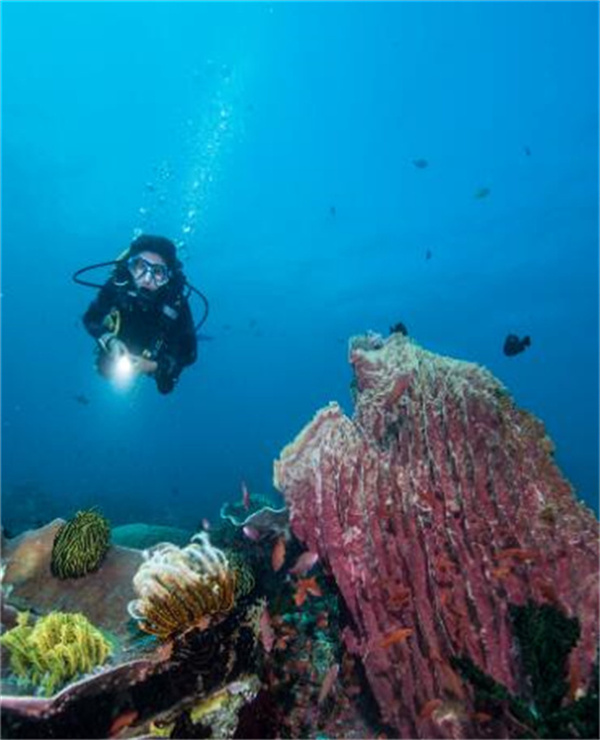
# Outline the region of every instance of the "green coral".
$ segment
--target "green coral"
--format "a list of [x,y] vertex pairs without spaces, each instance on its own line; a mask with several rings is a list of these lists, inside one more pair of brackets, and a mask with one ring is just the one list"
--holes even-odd
[[110,531],[109,521],[93,509],[83,511],[78,511],[74,517],[63,525],[56,534],[52,549],[51,568],[52,574],[60,579],[75,578],[83,576],[98,569],[109,547]]
[[569,618],[554,606],[536,604],[530,600],[525,606],[510,605],[510,615],[519,649],[526,690],[523,695],[515,696],[504,686],[480,670],[467,655],[453,657],[450,664],[475,688],[475,700],[478,707],[499,717],[504,713],[516,728],[518,737],[549,738],[598,738],[600,731],[598,713],[599,700],[598,685],[598,660],[594,666],[590,684],[585,695],[566,705],[564,701],[568,691],[567,674],[567,658],[581,636],[578,618]]
[[110,644],[98,629],[91,624],[83,614],[75,613],[52,612],[31,625],[29,612],[19,613],[17,625],[0,637],[0,643],[10,651],[10,668],[18,677],[40,688],[43,694],[49,695],[77,675],[87,673],[97,666],[102,665],[111,652]]

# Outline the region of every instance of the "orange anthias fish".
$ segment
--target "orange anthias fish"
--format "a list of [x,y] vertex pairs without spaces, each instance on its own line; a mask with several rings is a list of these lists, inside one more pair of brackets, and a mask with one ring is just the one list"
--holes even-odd
[[272,567],[275,572],[279,571],[283,565],[286,555],[286,548],[285,539],[282,535],[276,541],[272,551],[272,555],[271,559]]
[[296,584],[296,590],[294,594],[294,601],[296,606],[300,606],[305,602],[308,595],[318,597],[322,595],[322,591],[316,581],[316,577],[310,577],[312,578],[299,579]]
[[538,554],[535,550],[519,548],[506,548],[508,549],[501,550],[496,553],[496,558],[500,560],[512,558],[520,562],[531,561],[537,558]]
[[318,553],[309,550],[301,554],[296,561],[292,568],[287,572],[291,575],[295,575],[304,576],[309,572],[319,559]]
[[112,723],[110,727],[108,735],[112,738],[119,734],[122,729],[128,727],[136,721],[139,715],[138,710],[129,710],[118,715]]
[[418,717],[422,720],[429,719],[435,710],[439,708],[443,703],[442,699],[435,698],[426,702],[421,709]]
[[411,592],[409,588],[403,586],[399,586],[389,595],[387,604],[389,609],[396,610],[402,609],[408,602],[411,596]]
[[261,642],[267,654],[271,652],[275,642],[275,634],[272,625],[270,615],[267,609],[265,608],[262,613],[259,620],[259,634]]
[[385,637],[380,644],[380,648],[386,648],[394,644],[404,642],[407,638],[413,634],[413,628],[408,627],[406,628],[401,628],[396,630]]

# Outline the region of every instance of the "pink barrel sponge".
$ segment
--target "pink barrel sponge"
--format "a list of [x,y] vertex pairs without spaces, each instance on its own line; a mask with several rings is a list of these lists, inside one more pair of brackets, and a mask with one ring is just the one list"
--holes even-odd
[[454,655],[466,654],[491,677],[517,692],[519,675],[508,604],[551,603],[580,620],[582,637],[569,658],[571,689],[585,692],[598,642],[598,523],[593,513],[578,500],[554,461],[552,443],[539,420],[516,406],[506,389],[484,367],[430,353],[406,337],[395,333],[387,339],[372,334],[351,340],[349,360],[354,370],[355,412],[350,419],[335,402],[320,411],[274,463],[274,482],[288,504],[292,531],[332,572],[352,619],[343,636],[347,648],[360,657],[384,721],[403,737],[476,736],[472,698],[448,660]]

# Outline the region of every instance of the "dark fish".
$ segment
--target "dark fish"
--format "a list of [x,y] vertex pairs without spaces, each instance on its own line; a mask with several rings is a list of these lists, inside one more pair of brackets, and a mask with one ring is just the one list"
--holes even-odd
[[518,335],[508,334],[505,340],[503,351],[506,356],[514,356],[522,352],[531,345],[531,339],[528,335],[519,340]]
[[329,209],[329,213],[331,217],[335,217],[336,215],[336,207],[332,205]]
[[215,337],[201,332],[198,332],[196,336],[197,336],[198,341],[213,341]]
[[531,156],[531,150],[529,146],[524,146],[523,150],[526,156]]
[[83,394],[78,394],[73,396],[73,399],[78,403],[85,406],[89,405],[90,402],[88,397]]
[[426,261],[430,260],[432,257],[432,252],[429,248],[428,250],[427,248],[425,256]]
[[401,322],[399,322],[390,327],[390,334],[400,333],[404,336],[408,336],[408,332],[406,326]]
[[485,198],[491,193],[491,189],[487,187],[483,187],[476,190],[474,196],[477,199],[481,199]]
[[427,168],[429,165],[429,161],[423,158],[418,158],[413,160],[412,159],[412,163],[415,167],[419,169],[423,169]]

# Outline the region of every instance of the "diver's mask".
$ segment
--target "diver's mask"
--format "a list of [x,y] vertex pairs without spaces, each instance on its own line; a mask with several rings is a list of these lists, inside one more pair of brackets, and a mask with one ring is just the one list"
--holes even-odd
[[162,263],[153,263],[144,258],[139,255],[133,255],[127,262],[127,266],[132,277],[137,281],[144,279],[144,278],[149,275],[157,289],[165,286],[169,281],[171,277],[171,272],[166,264]]

